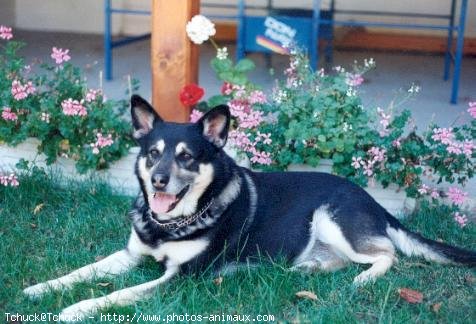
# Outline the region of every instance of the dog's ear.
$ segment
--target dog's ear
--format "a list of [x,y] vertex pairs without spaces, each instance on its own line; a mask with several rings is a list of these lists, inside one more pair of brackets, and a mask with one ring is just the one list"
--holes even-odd
[[220,105],[215,107],[209,111],[197,121],[197,124],[200,128],[204,137],[209,141],[219,148],[222,148],[226,143],[230,121],[230,114],[228,106],[224,105]]
[[147,134],[151,131],[153,127],[156,122],[162,122],[162,120],[152,107],[146,100],[141,97],[137,95],[132,95],[131,100],[131,110],[132,122],[135,130],[133,136],[137,139]]

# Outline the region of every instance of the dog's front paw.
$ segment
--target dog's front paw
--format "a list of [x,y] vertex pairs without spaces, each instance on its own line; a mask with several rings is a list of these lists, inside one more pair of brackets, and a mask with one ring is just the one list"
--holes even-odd
[[66,308],[62,310],[59,315],[60,321],[67,322],[73,322],[82,321],[88,318],[95,313],[96,313],[99,308],[98,300],[101,298],[97,298],[95,299],[90,299],[81,301]]
[[41,283],[25,288],[22,292],[30,298],[34,299],[39,297],[46,293],[48,291],[49,287],[46,283]]
[[375,281],[376,279],[375,277],[365,271],[363,272],[354,278],[353,282],[354,286],[358,286],[357,287],[366,285]]

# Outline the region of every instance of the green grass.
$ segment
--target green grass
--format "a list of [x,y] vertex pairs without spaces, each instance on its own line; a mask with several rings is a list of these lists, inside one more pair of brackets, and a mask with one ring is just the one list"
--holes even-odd
[[[358,288],[352,287],[352,280],[365,266],[353,265],[335,273],[302,274],[288,271],[284,263],[266,263],[254,270],[246,270],[225,278],[220,286],[213,283],[214,275],[209,273],[198,276],[180,276],[158,289],[152,298],[128,307],[112,308],[103,312],[134,316],[134,313],[170,315],[174,314],[248,314],[254,316],[260,314],[273,314],[278,321],[289,322],[335,323],[374,322],[390,323],[429,322],[475,323],[476,319],[475,287],[473,270],[464,267],[442,266],[400,256],[400,262],[375,283]],[[75,285],[72,290],[50,293],[36,301],[29,300],[21,294],[22,289],[34,283],[51,279],[94,261],[96,256],[107,255],[124,247],[131,227],[127,215],[132,198],[114,194],[107,186],[94,183],[71,183],[61,186],[49,176],[36,174],[31,177],[20,177],[20,188],[0,188],[0,255],[2,259],[0,269],[0,312],[27,314],[45,312],[58,313],[61,309],[81,300],[104,295],[116,290],[155,279],[164,270],[152,260],[148,260],[142,265],[129,273],[113,279],[104,279]],[[461,230],[449,216],[433,213],[413,215],[405,224],[433,239],[440,239],[476,250],[476,227],[473,223]],[[410,304],[399,297],[397,291],[400,286],[422,291],[425,300],[420,304]],[[294,294],[301,290],[313,291],[318,297],[318,301],[299,299]],[[432,311],[432,305],[442,303],[441,309],[437,312]],[[35,215],[32,211],[40,204],[44,204],[42,210]],[[111,283],[103,288],[97,283]],[[98,316],[89,322],[100,322]]]

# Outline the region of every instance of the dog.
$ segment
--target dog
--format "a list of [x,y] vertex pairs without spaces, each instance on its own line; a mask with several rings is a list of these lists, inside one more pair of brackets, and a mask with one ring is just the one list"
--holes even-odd
[[131,99],[131,111],[134,136],[141,148],[134,168],[141,190],[130,213],[132,224],[131,234],[126,248],[90,265],[85,266],[62,277],[26,288],[23,293],[32,297],[38,297],[50,290],[69,288],[75,283],[96,278],[121,274],[136,266],[146,256],[151,256],[165,265],[165,272],[158,279],[114,292],[106,296],[82,301],[64,309],[61,314],[65,318],[92,314],[110,305],[129,305],[152,294],[156,288],[181,272],[199,273],[211,267],[215,269],[230,269],[255,262],[262,256],[273,259],[283,257],[290,262],[293,270],[316,271],[334,271],[354,262],[371,266],[355,277],[354,283],[359,285],[373,280],[387,272],[396,260],[396,248],[408,256],[418,256],[441,263],[458,263],[472,266],[476,265],[476,253],[427,239],[408,230],[360,187],[341,177],[323,173],[275,172],[254,172],[238,166],[223,150],[227,139],[231,116],[226,105],[214,107],[194,124],[182,124],[163,121],[150,104],[139,96],[133,95]]

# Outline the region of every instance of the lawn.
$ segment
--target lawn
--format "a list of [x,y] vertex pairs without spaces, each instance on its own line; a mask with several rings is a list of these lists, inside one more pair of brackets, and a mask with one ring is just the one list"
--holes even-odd
[[[455,266],[441,266],[401,256],[399,263],[375,283],[357,288],[352,285],[352,279],[366,266],[353,265],[335,273],[321,273],[307,274],[290,272],[284,262],[265,262],[259,268],[245,270],[223,278],[221,284],[211,272],[197,276],[182,276],[159,288],[151,299],[140,302],[133,306],[107,309],[102,314],[130,315],[139,314],[168,316],[177,315],[239,314],[252,316],[270,314],[275,316],[275,321],[325,323],[381,322],[385,323],[430,322],[476,323],[475,280],[476,274],[472,269]],[[83,299],[101,296],[115,290],[156,279],[164,270],[151,259],[129,273],[115,278],[78,284],[70,291],[52,293],[37,301],[29,301],[20,291],[31,284],[59,276],[124,247],[128,236],[130,225],[127,215],[132,198],[118,195],[106,186],[96,182],[86,183],[69,182],[60,186],[58,178],[35,172],[29,176],[20,176],[20,186],[16,188],[0,186],[0,254],[2,258],[0,269],[0,312],[31,314],[45,312],[57,313],[63,308]],[[428,237],[476,249],[476,227],[473,223],[461,229],[450,216],[437,213],[419,213],[407,219],[406,225],[423,233]],[[404,287],[420,291],[424,295],[422,303],[411,304],[399,297],[398,289]],[[312,291],[317,296],[317,300],[296,297],[296,291]],[[98,315],[89,322],[101,322]]]

